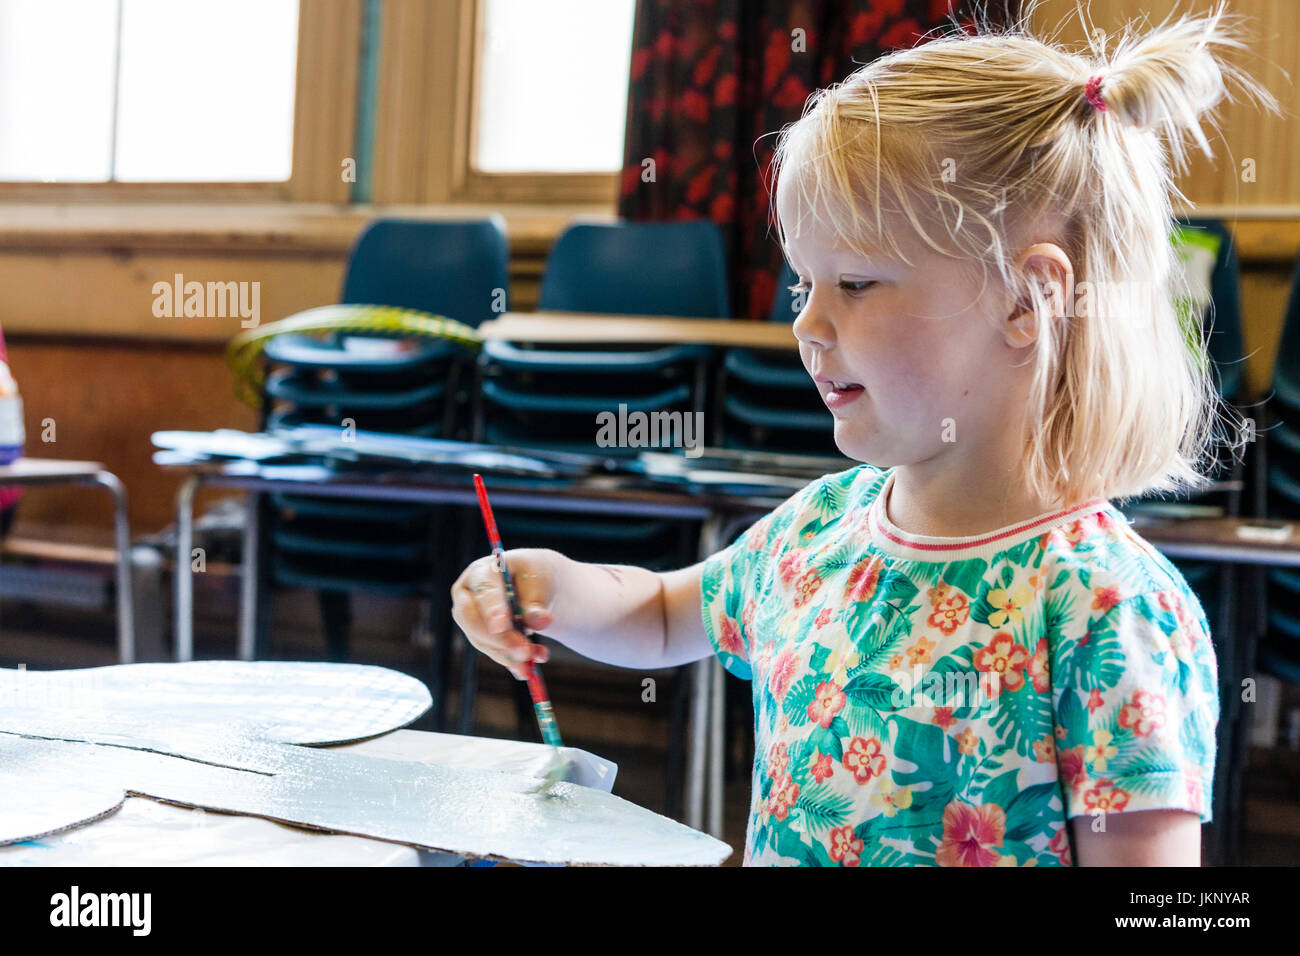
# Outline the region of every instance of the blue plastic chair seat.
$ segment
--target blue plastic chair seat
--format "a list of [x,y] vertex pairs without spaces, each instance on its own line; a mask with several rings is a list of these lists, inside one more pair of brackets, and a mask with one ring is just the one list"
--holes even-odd
[[728,395],[724,400],[724,409],[729,415],[750,426],[772,429],[833,432],[833,419],[829,413],[777,407],[764,407],[748,402],[736,395]]
[[[264,347],[264,355],[270,361],[296,368],[309,369],[330,369],[371,373],[398,373],[449,360],[465,351],[457,343],[407,338],[408,349],[397,355],[377,355],[364,351],[347,349],[339,336],[325,340],[302,334],[286,334],[271,338]],[[368,334],[359,338],[387,338],[374,334]]]
[[732,349],[727,352],[723,362],[724,371],[730,376],[751,385],[811,392],[815,390],[815,386],[807,371],[797,357],[764,351],[743,349]]
[[569,372],[612,374],[644,373],[704,360],[710,356],[712,349],[707,346],[685,345],[643,350],[620,351],[616,350],[526,349],[504,341],[490,340],[485,342],[482,350],[483,362],[503,368],[550,373]]
[[689,403],[691,396],[690,386],[683,384],[648,395],[613,395],[591,396],[553,395],[525,392],[509,388],[488,377],[481,382],[482,396],[490,402],[513,410],[594,415],[607,411],[617,414],[620,405],[626,405],[629,411],[661,411]]

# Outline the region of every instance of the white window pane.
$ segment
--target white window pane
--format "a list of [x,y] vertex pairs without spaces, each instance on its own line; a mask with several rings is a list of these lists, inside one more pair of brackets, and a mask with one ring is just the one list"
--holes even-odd
[[0,181],[104,181],[111,175],[110,154],[117,4],[111,0],[0,0]]
[[298,0],[123,0],[116,178],[127,181],[279,181],[288,179],[291,171]]
[[477,123],[476,167],[486,172],[549,172],[612,171],[621,168],[635,0],[486,0]]

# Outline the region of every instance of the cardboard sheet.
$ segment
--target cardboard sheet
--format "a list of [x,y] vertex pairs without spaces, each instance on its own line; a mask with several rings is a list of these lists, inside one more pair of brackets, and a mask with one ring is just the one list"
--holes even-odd
[[[252,816],[463,855],[541,863],[591,865],[715,865],[731,854],[728,845],[607,793],[572,784],[558,784],[549,795],[531,793],[538,779],[493,771],[360,756],[283,743],[324,743],[372,736],[411,721],[428,707],[428,693],[418,681],[378,668],[320,664],[205,662],[191,665],[133,665],[36,676],[29,673],[0,671],[0,843],[31,839],[49,831],[58,813],[7,812],[23,789],[70,795],[64,828],[112,811],[128,793],[183,805]],[[97,676],[70,699],[58,675]]]

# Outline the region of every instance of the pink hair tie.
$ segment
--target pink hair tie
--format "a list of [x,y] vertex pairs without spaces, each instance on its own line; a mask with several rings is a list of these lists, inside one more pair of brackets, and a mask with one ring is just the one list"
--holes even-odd
[[1100,94],[1100,88],[1103,78],[1100,74],[1089,78],[1085,87],[1085,97],[1090,104],[1098,110],[1105,112],[1107,108]]

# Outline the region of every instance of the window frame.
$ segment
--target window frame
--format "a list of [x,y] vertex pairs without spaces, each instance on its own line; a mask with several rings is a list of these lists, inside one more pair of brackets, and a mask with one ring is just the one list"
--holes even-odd
[[477,148],[478,107],[485,35],[485,0],[459,0],[463,9],[458,61],[461,65],[458,89],[451,183],[452,198],[459,200],[485,202],[592,203],[613,203],[618,199],[619,171],[574,173],[534,172],[506,173],[481,171],[474,164]]
[[[291,175],[286,181],[98,182],[52,182],[0,181],[0,202],[134,202],[225,201],[263,203],[282,201],[347,202],[351,185],[342,179],[342,161],[353,154],[363,0],[299,0],[298,43],[296,55]],[[338,165],[328,169],[304,169],[299,158],[338,155]]]

